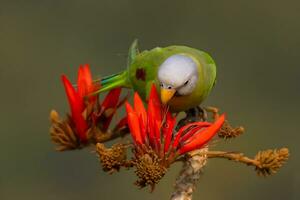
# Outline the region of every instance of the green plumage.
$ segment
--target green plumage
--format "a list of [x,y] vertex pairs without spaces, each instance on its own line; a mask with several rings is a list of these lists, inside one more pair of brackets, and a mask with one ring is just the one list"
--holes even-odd
[[101,80],[102,88],[100,92],[109,90],[118,87],[122,87],[133,88],[134,91],[138,92],[141,97],[145,100],[148,95],[152,83],[155,83],[158,89],[160,88],[157,76],[159,66],[169,57],[175,54],[179,54],[191,57],[197,64],[199,78],[195,89],[191,94],[184,96],[179,96],[171,99],[169,103],[171,110],[175,112],[187,110],[187,109],[198,106],[209,94],[216,80],[216,66],[212,58],[205,52],[185,46],[169,46],[164,48],[158,47],[148,51],[148,50],[139,53],[137,46],[137,41],[134,41],[129,50],[128,63],[127,70],[118,74],[106,77]]

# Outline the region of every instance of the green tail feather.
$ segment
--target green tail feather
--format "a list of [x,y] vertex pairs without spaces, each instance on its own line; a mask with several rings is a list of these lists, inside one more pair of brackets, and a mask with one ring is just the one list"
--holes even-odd
[[97,94],[103,92],[119,87],[125,87],[129,88],[131,87],[130,83],[128,79],[128,76],[127,71],[125,71],[112,75],[102,78],[100,82],[101,84],[101,89],[95,92],[95,94]]

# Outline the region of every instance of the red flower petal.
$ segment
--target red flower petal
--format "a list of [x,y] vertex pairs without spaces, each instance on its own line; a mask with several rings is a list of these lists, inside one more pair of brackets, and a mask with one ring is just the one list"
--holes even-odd
[[147,124],[143,122],[143,120],[141,116],[139,116],[139,122],[141,134],[143,144],[147,144],[145,143],[150,144],[148,143],[146,142],[150,140],[149,139],[147,133],[147,126],[146,126]]
[[118,88],[111,90],[107,95],[104,100],[101,106],[102,108],[101,114],[102,113],[109,109],[112,109],[112,111],[111,115],[106,118],[103,122],[103,126],[102,127],[105,132],[108,128],[111,122],[115,112],[118,106],[118,103],[121,92],[121,88]]
[[128,122],[128,121],[127,117],[123,117],[117,124],[115,128],[117,130],[119,130],[127,126]]
[[176,117],[173,117],[171,113],[169,111],[166,116],[166,123],[165,121],[163,129],[164,139],[164,153],[168,152],[171,143],[173,132],[173,130],[175,126],[176,121]]
[[113,108],[117,107],[119,99],[121,92],[121,88],[116,88],[109,91],[109,92],[106,96],[101,106],[104,110],[109,108]]
[[88,94],[89,90],[89,89],[92,85],[92,80],[90,71],[88,65],[82,66],[82,65],[79,67],[77,79],[77,84],[78,92],[79,96],[83,98],[84,97]]
[[147,136],[146,135],[147,119],[147,114],[143,103],[138,93],[135,93],[134,96],[134,108],[139,118],[141,130],[142,138],[143,138],[143,142],[145,141]]
[[204,128],[208,127],[213,124],[209,123],[210,122],[196,122],[198,123],[194,125],[196,126],[194,127],[190,130],[184,135],[181,137],[180,142],[181,143],[185,142],[186,141],[190,138],[197,132]]
[[180,128],[178,132],[177,132],[172,145],[172,149],[176,150],[180,142],[181,137],[183,133],[186,133],[186,131],[198,123],[200,122],[193,122],[195,123],[191,123],[184,126]]
[[157,150],[157,146],[160,142],[159,141],[160,135],[157,130],[158,126],[156,116],[157,116],[155,111],[155,107],[153,102],[152,99],[150,99],[148,105],[148,119],[147,117],[148,136],[151,147]]
[[155,138],[156,144],[155,148],[157,152],[160,152],[162,144],[161,143],[161,122],[157,120],[155,121],[153,122],[155,122],[154,127]]
[[77,90],[80,97],[84,97],[84,96],[86,93],[86,85],[85,83],[83,69],[81,65],[78,70],[77,81]]
[[135,112],[131,105],[127,102],[125,102],[125,104],[126,112],[129,113]]
[[157,120],[161,122],[162,121],[162,117],[161,114],[162,110],[160,98],[157,92],[157,90],[155,85],[154,82],[151,86],[151,88],[149,96],[149,101],[150,103],[150,99],[153,103],[154,108],[153,111],[154,112]]
[[[78,93],[79,95],[82,99],[89,95],[95,91],[99,89],[99,85],[93,83],[91,72],[88,64],[85,65],[80,67],[78,71],[77,85],[78,89]],[[90,96],[89,99],[90,102],[95,102],[97,98],[97,96]]]
[[82,67],[83,69],[83,74],[84,74],[87,87],[87,88],[91,88],[89,87],[93,86],[93,81],[89,65],[87,64],[86,64]]
[[62,74],[62,82],[63,82],[70,107],[71,111],[71,115],[75,125],[79,137],[84,143],[87,139],[86,134],[86,132],[88,128],[87,124],[83,117],[82,113],[84,109],[84,104],[82,99],[75,90],[71,83],[64,74],[63,76]]
[[126,102],[126,107],[128,122],[129,128],[133,139],[136,144],[142,144],[142,139],[140,130],[139,121],[137,114],[130,105],[130,104]]
[[191,151],[195,149],[200,148],[210,140],[219,130],[222,126],[225,120],[225,116],[223,113],[216,121],[216,122],[209,127],[204,130],[193,136],[188,140],[189,142],[179,149],[179,153],[182,154]]
[[162,108],[160,99],[156,89],[155,84],[152,84],[149,96],[148,105],[148,123],[150,123],[148,127],[150,128],[149,134],[149,138],[153,148],[153,144],[155,148],[158,152],[160,145],[161,147],[161,133],[160,133],[162,121]]

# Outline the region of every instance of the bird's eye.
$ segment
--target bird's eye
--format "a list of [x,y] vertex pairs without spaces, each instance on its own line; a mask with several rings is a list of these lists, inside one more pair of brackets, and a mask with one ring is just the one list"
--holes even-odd
[[163,83],[160,83],[160,87],[164,86],[163,85]]
[[166,87],[169,89],[172,89],[172,87],[170,86]]
[[189,80],[188,80],[183,84],[186,85],[189,83]]

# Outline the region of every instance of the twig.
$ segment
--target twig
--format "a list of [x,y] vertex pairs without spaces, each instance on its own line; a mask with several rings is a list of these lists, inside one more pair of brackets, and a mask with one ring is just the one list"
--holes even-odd
[[253,159],[243,155],[242,153],[229,152],[217,151],[212,151],[206,152],[207,157],[210,158],[225,158],[231,160],[232,160],[243,163],[247,165],[255,166],[255,169],[258,175],[263,176],[272,175],[276,173],[288,159],[289,157],[289,150],[286,148],[283,148],[279,149],[272,149],[261,151],[259,151]]
[[225,158],[231,160],[232,160],[243,163],[249,165],[258,166],[259,164],[259,162],[255,160],[245,156],[241,153],[233,152],[215,151],[207,151],[206,154],[208,158]]

